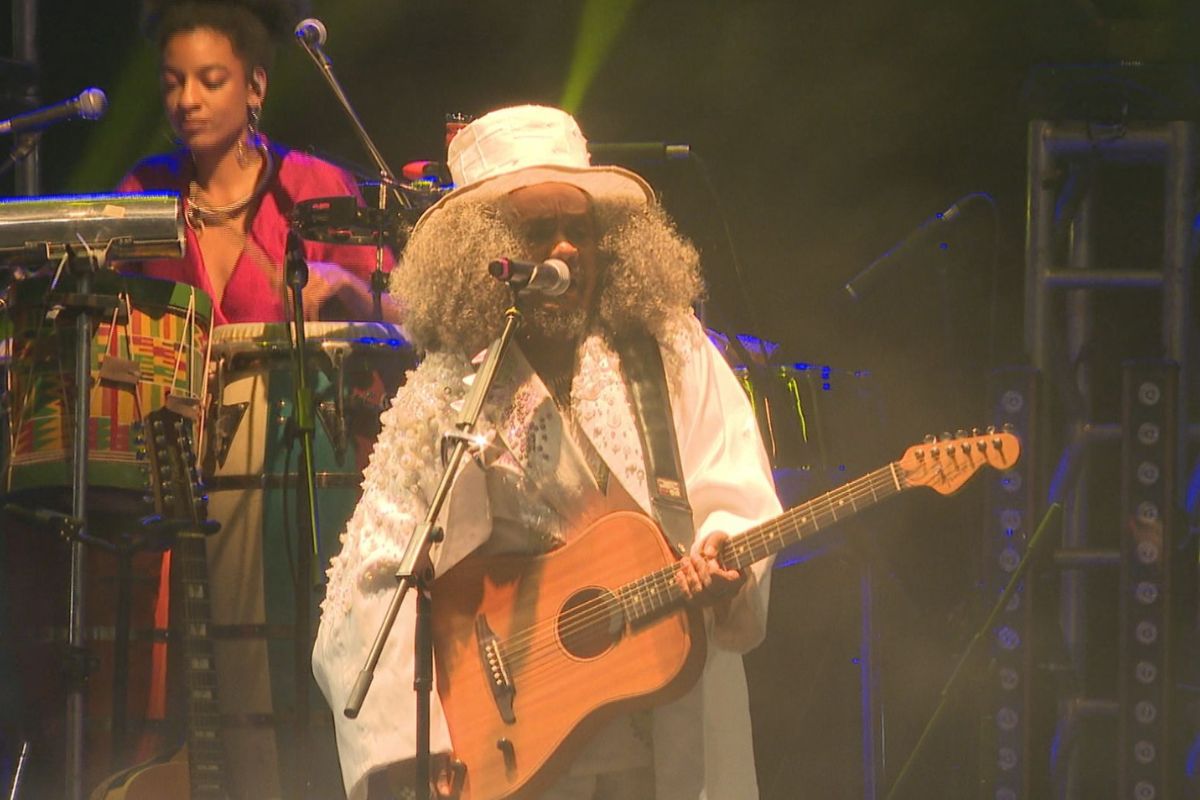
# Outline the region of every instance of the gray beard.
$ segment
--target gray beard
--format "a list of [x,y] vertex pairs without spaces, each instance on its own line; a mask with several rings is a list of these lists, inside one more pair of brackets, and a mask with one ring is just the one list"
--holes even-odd
[[590,322],[590,315],[580,308],[565,312],[561,311],[553,312],[540,307],[530,312],[527,316],[527,325],[546,338],[573,340],[580,339],[587,332]]

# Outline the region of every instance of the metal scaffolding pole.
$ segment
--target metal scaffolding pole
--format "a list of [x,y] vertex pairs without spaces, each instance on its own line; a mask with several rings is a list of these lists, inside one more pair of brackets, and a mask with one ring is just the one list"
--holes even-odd
[[[1098,467],[1120,465],[1124,470],[1123,505],[1129,506],[1129,473],[1135,485],[1145,484],[1149,475],[1162,475],[1160,504],[1167,508],[1182,507],[1188,432],[1186,395],[1191,370],[1187,341],[1191,323],[1191,234],[1194,216],[1196,124],[1188,121],[1129,122],[1107,127],[1088,122],[1035,120],[1029,126],[1027,189],[1025,344],[1032,363],[1045,382],[1054,425],[1042,433],[1042,462],[1059,453],[1048,489],[1062,498],[1066,510],[1062,546],[1053,559],[1060,571],[1059,621],[1071,688],[1061,690],[1050,778],[1057,796],[1066,800],[1082,796],[1078,744],[1091,735],[1090,718],[1119,719],[1122,723],[1121,742],[1112,742],[1121,789],[1133,789],[1131,774],[1139,777],[1138,792],[1169,773],[1146,771],[1148,753],[1165,760],[1168,755],[1145,745],[1146,737],[1131,731],[1147,714],[1144,700],[1136,712],[1126,707],[1135,693],[1126,686],[1117,698],[1095,696],[1091,675],[1097,656],[1087,622],[1096,587],[1087,577],[1093,570],[1119,570],[1125,588],[1130,574],[1146,574],[1145,566],[1131,563],[1146,552],[1130,545],[1131,516],[1125,507],[1114,521],[1096,511],[1101,494],[1115,497],[1119,488],[1094,485],[1107,473]],[[1173,378],[1160,382],[1172,396],[1163,400],[1171,424],[1153,423],[1171,442],[1164,452],[1170,464],[1129,463],[1131,448],[1145,445],[1146,430],[1130,431],[1130,408],[1145,405],[1129,384],[1132,366],[1124,365],[1125,389],[1102,387],[1092,367],[1117,365],[1132,355],[1099,351],[1096,335],[1100,324],[1096,302],[1099,292],[1157,292],[1162,300],[1157,342],[1131,356],[1167,365]],[[1163,245],[1160,265],[1128,264],[1100,269],[1097,251],[1097,210],[1108,198],[1101,195],[1102,168],[1153,165],[1163,168]],[[1146,658],[1131,655],[1139,641],[1127,625],[1115,634],[1123,664],[1147,664]],[[1116,394],[1125,412],[1121,421],[1097,419]],[[1097,541],[1099,532],[1118,530],[1119,545]],[[1170,653],[1171,625],[1163,624],[1161,653]],[[1128,618],[1130,600],[1123,588],[1117,601]],[[1170,538],[1176,526],[1163,525],[1162,536]],[[1135,506],[1138,514],[1147,514],[1144,501]],[[1168,675],[1164,654],[1161,675]],[[1119,441],[1123,458],[1112,446]]]

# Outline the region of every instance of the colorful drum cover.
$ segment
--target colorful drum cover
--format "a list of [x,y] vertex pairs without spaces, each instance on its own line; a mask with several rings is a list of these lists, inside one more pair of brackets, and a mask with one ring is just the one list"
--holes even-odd
[[[106,489],[134,491],[139,499],[151,486],[142,437],[142,422],[148,414],[168,404],[198,413],[203,390],[212,304],[205,292],[183,284],[104,271],[94,274],[90,300],[113,300],[110,310],[94,311],[89,364],[92,378],[88,427],[88,493]],[[72,485],[76,334],[73,314],[65,305],[75,281],[65,275],[51,294],[49,277],[30,278],[13,287],[11,305],[13,356],[8,380],[11,403],[11,462],[4,471],[5,488],[12,493]],[[149,513],[147,508],[130,508],[132,513]]]
[[[330,712],[311,677],[310,654],[318,620],[319,589],[309,592],[309,636],[296,639],[297,588],[315,584],[296,575],[297,549],[306,540],[301,448],[292,423],[295,389],[289,332],[286,324],[233,324],[214,328],[202,461],[211,517],[222,524],[220,532],[208,539],[212,619],[218,690],[230,783],[239,796],[264,798],[284,796],[340,797],[342,790]],[[359,496],[362,472],[379,431],[379,418],[416,360],[396,326],[368,322],[306,323],[307,362],[315,409],[314,453],[322,561],[329,561]],[[306,682],[310,721],[307,759],[302,764],[297,729],[298,674]],[[307,794],[290,784],[306,776],[310,782]]]

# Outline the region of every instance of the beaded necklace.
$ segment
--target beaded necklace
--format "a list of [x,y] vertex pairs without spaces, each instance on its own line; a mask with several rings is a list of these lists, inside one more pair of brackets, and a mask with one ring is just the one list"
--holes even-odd
[[265,165],[256,184],[248,195],[236,201],[221,205],[207,205],[202,199],[204,192],[194,179],[189,184],[187,211],[185,217],[188,226],[198,233],[202,232],[207,224],[223,224],[237,217],[255,200],[263,194],[272,176],[274,165],[270,149],[264,145],[259,148]]

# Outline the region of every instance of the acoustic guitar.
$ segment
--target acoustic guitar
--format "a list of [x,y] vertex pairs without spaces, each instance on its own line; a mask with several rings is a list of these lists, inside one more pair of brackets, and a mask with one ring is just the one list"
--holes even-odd
[[[467,557],[432,584],[433,630],[439,694],[446,716],[463,799],[480,800],[532,796],[552,783],[592,733],[617,715],[660,704],[686,692],[700,675],[704,661],[703,627],[676,583],[676,556],[653,521],[635,512],[617,512],[601,518],[560,548],[537,556]],[[948,496],[982,467],[1011,468],[1019,457],[1019,441],[1011,432],[988,432],[910,446],[901,459],[727,540],[718,557],[727,568],[743,569],[816,532],[907,489],[924,486]]]
[[223,745],[220,737],[216,671],[209,631],[211,621],[205,529],[213,524],[207,522],[207,498],[201,493],[187,420],[165,407],[148,415],[147,458],[158,479],[153,481],[156,511],[169,522],[180,521],[171,552],[179,615],[178,630],[182,638],[184,691],[186,699],[186,742],[173,756],[136,766],[110,777],[93,791],[90,800],[228,800]]

